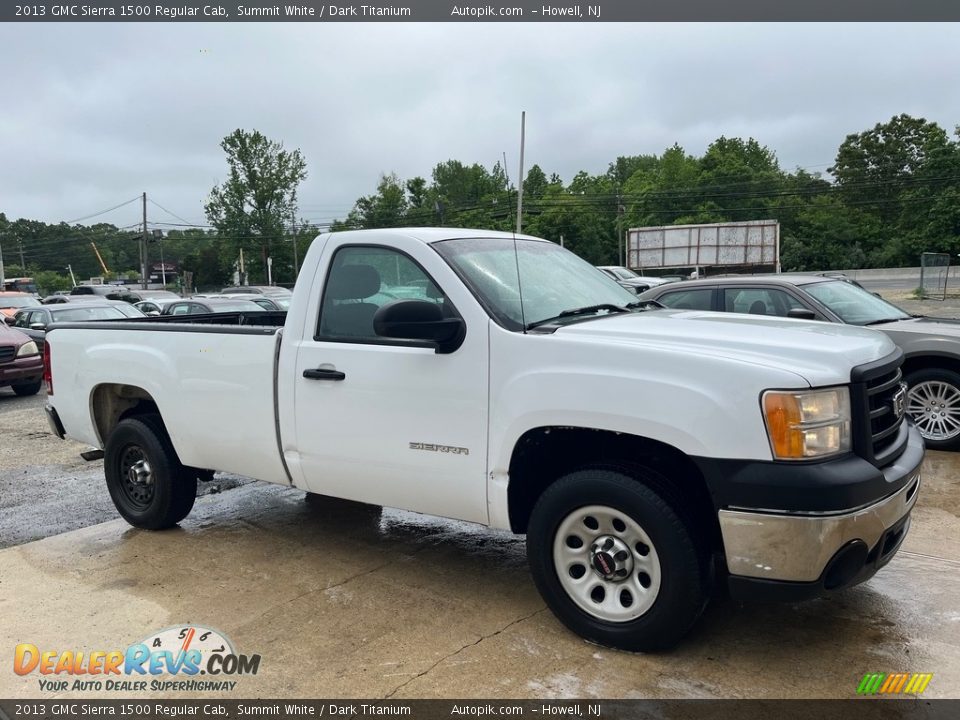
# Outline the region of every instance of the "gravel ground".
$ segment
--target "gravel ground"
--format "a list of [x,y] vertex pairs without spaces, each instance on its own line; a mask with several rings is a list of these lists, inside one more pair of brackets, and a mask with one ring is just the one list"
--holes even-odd
[[925,300],[921,301],[914,298],[913,291],[881,289],[877,291],[884,298],[912,314],[928,315],[934,317],[960,318],[960,296],[948,296],[945,301]]
[[[110,499],[104,482],[102,461],[86,462],[78,455],[88,447],[79,443],[59,439],[50,432],[43,412],[46,396],[42,393],[32,397],[18,397],[8,388],[0,389],[0,548],[12,546],[115,519],[118,515]],[[251,481],[233,475],[218,474],[212,483],[200,483],[198,496],[219,492]]]

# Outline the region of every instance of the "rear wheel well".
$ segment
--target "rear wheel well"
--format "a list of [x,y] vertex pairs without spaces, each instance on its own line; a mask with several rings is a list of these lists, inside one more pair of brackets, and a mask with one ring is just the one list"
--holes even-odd
[[[168,435],[160,410],[149,392],[139,387],[125,384],[102,384],[95,388],[91,397],[91,408],[97,434],[104,448],[117,425],[124,419],[141,416],[156,416],[149,422],[159,424],[160,428]],[[214,470],[210,469],[182,466],[202,481],[213,480]]]
[[720,529],[710,494],[703,476],[690,458],[678,449],[661,442],[638,436],[608,431],[570,427],[542,427],[528,431],[517,442],[510,462],[508,496],[511,529],[518,533],[526,532],[532,510],[541,494],[558,479],[574,471],[593,467],[615,469],[635,477],[631,469],[645,467],[655,470],[666,479],[666,485],[652,488],[679,512],[687,516],[715,550],[721,546]]
[[102,384],[95,388],[91,397],[91,410],[97,434],[104,447],[110,435],[121,420],[138,415],[155,414],[159,416],[159,411],[155,401],[147,391],[136,386],[121,384]]

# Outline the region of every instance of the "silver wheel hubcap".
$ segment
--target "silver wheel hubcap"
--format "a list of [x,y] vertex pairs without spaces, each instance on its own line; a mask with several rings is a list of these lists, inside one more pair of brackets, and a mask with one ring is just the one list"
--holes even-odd
[[128,477],[131,483],[135,485],[150,485],[153,481],[152,471],[149,464],[145,459],[141,459],[132,465],[128,470]]
[[656,601],[661,583],[661,568],[656,550],[644,530],[627,515],[607,506],[593,505],[574,510],[560,523],[553,544],[553,557],[558,579],[569,596],[582,610],[599,619],[612,622],[625,622],[636,619],[648,611]]
[[941,381],[925,381],[911,387],[908,392],[907,414],[913,419],[924,438],[931,440],[950,440],[960,435],[960,389],[949,383]]

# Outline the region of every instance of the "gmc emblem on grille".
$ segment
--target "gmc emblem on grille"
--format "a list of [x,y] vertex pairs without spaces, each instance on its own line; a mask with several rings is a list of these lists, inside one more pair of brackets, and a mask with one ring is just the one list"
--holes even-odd
[[905,384],[901,384],[900,389],[893,395],[891,403],[893,412],[898,419],[903,417],[905,410],[906,388]]

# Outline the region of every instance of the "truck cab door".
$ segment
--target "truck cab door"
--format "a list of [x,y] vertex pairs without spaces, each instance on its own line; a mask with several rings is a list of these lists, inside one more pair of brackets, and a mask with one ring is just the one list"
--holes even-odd
[[[325,269],[318,312],[307,319],[296,356],[294,401],[297,464],[305,487],[312,492],[483,523],[487,522],[486,474],[488,379],[488,336],[486,316],[439,256],[423,242],[412,240],[407,250],[395,246],[329,244],[323,251],[319,267]],[[443,354],[419,341],[407,341],[377,336],[372,322],[377,309],[398,299],[419,299],[439,304],[445,317],[462,317],[466,322],[466,337],[455,351]]]

